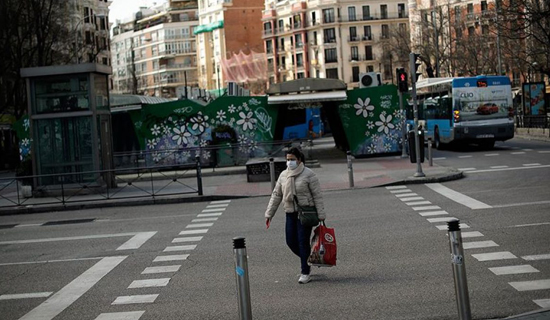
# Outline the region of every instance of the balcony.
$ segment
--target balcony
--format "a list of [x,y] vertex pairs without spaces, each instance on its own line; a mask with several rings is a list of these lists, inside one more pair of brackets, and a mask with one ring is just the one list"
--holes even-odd
[[351,22],[366,21],[375,20],[398,19],[404,19],[409,17],[408,13],[404,12],[389,12],[391,13],[376,14],[364,15],[366,16],[360,15],[354,15],[350,16],[344,15],[338,18],[339,23],[340,22]]
[[361,40],[364,41],[373,41],[374,39],[373,35],[371,34],[369,35],[363,35]]
[[336,38],[328,38],[324,40],[324,44],[336,44]]
[[366,55],[358,54],[354,55],[350,55],[349,60],[349,62],[353,62],[366,61]]
[[274,31],[271,29],[266,29],[268,30],[263,30],[263,36],[269,36],[274,35]]
[[361,37],[357,35],[353,36],[348,36],[348,42],[357,42],[361,41]]

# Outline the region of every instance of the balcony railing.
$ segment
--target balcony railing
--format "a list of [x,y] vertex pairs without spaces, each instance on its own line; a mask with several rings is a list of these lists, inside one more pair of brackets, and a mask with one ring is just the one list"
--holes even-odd
[[356,15],[352,16],[344,15],[338,18],[339,23],[340,22],[354,22],[374,20],[397,19],[401,19],[408,18],[409,14],[405,12],[388,12],[390,13],[380,14],[360,15]]
[[349,60],[351,62],[366,61],[366,55],[362,54],[357,54],[355,55],[350,55]]
[[328,38],[324,40],[324,43],[327,44],[336,44],[336,38]]

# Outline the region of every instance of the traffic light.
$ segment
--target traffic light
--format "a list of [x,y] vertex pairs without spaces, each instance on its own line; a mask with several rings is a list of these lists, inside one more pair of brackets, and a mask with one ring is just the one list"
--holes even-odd
[[397,68],[396,71],[398,82],[398,88],[399,92],[405,93],[403,92],[408,92],[408,84],[407,73],[406,73],[404,68]]
[[422,73],[418,73],[418,68],[421,64],[417,60],[420,56],[420,54],[415,53],[411,52],[409,56],[410,60],[411,78],[411,82],[413,86],[416,82],[417,82],[419,77]]

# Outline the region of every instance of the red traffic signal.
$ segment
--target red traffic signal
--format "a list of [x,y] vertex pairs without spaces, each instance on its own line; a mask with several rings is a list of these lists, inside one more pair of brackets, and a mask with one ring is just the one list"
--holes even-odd
[[407,73],[406,73],[404,68],[397,68],[396,70],[398,82],[398,88],[399,92],[408,92],[408,84]]

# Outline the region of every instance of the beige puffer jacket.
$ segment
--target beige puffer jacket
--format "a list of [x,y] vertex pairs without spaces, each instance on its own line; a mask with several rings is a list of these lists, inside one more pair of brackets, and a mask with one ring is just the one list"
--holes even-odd
[[[322,197],[320,183],[314,172],[310,168],[305,167],[302,173],[295,177],[296,194],[298,199],[298,203],[302,206],[315,206],[317,210],[319,219],[325,219],[326,217],[323,199]],[[291,192],[291,190],[283,190],[287,179],[288,170],[284,170],[280,175],[278,179],[265,213],[265,218],[272,218],[275,214],[280,204],[287,192]],[[293,201],[283,201],[283,207],[286,212],[295,212],[297,208],[295,208]]]

